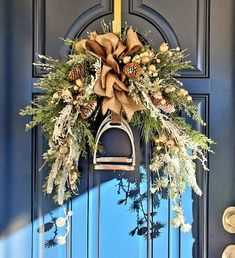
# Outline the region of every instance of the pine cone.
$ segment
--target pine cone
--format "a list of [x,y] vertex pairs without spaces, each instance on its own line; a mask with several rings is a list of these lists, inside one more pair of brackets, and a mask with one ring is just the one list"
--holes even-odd
[[[159,108],[164,112],[167,113],[171,113],[175,112],[175,107],[172,105],[170,103],[168,99],[159,99],[152,97],[151,99],[153,104]],[[164,104],[160,103],[163,101],[161,100],[165,100],[166,103]]]
[[142,73],[142,69],[140,65],[136,63],[129,63],[125,65],[123,69],[123,71],[126,75],[126,76],[130,78],[134,78],[138,76]]
[[175,109],[173,105],[167,104],[165,105],[159,105],[159,108],[166,113],[171,113],[175,112]]
[[88,119],[92,114],[95,110],[97,106],[97,101],[95,100],[91,100],[90,102],[81,108],[81,117],[84,119]]
[[80,64],[82,65],[79,65],[70,70],[69,75],[68,73],[68,78],[72,81],[74,81],[80,78],[84,78],[86,76],[87,70],[85,65],[84,64]]

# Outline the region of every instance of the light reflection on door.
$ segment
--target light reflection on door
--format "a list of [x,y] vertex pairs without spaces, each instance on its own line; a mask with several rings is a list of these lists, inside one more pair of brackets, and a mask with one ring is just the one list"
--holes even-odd
[[[147,258],[147,241],[144,236],[137,233],[133,236],[129,235],[137,225],[137,213],[130,209],[133,204],[129,198],[126,203],[120,203],[120,200],[124,200],[126,196],[124,192],[119,190],[119,180],[116,176],[111,180],[103,183],[89,190],[89,206],[87,206],[88,196],[86,192],[73,200],[72,205],[74,214],[72,220],[72,229],[66,245],[47,248],[45,246],[46,241],[54,236],[54,231],[51,230],[42,234],[38,232],[38,228],[42,225],[51,221],[51,214],[55,217],[59,217],[64,215],[63,208],[59,208],[43,216],[34,222],[34,258],[74,257],[105,258],[120,258],[118,257],[127,258],[132,257]],[[159,222],[165,225],[160,230],[160,236],[151,240],[152,251],[150,257],[157,258],[193,258],[192,254],[194,239],[192,233],[180,233],[178,229],[172,228],[169,224],[169,219],[172,215],[169,211],[169,200],[161,199],[160,206],[154,211],[158,212],[154,218],[154,222]],[[183,202],[185,209],[185,214],[188,222],[192,222],[192,193],[188,188],[183,197]],[[146,191],[146,182],[144,179],[139,187],[142,193]],[[142,204],[145,210],[147,203],[145,200]],[[62,229],[59,233],[63,233]]]
[[[147,258],[147,241],[144,236],[137,233],[133,236],[129,234],[137,226],[136,219],[138,214],[131,209],[132,203],[130,199],[120,205],[119,202],[125,200],[125,192],[119,191],[119,180],[117,175],[113,174],[115,178],[100,185],[100,186],[92,190],[92,202],[90,202],[90,207],[96,207],[97,214],[89,214],[94,227],[91,232],[93,241],[89,243],[89,249],[92,254],[89,258],[99,257],[104,258],[120,258],[118,257],[127,258],[131,257]],[[157,213],[154,217],[154,222],[158,222],[164,224],[164,227],[160,228],[160,235],[157,237],[152,239],[150,245],[150,257],[157,258],[192,258],[194,238],[193,237],[192,232],[186,233],[180,233],[179,229],[174,229],[170,224],[170,220],[173,216],[172,212],[168,209],[170,205],[169,200],[164,199],[160,199],[160,206],[153,211]],[[185,207],[185,215],[187,219],[187,222],[192,223],[193,214],[192,213],[192,207],[193,203],[191,190],[188,188],[183,197],[183,203]],[[147,184],[146,180],[142,180],[140,187],[140,192],[142,193],[147,191]],[[145,209],[147,208],[147,201],[145,200],[142,204]],[[145,169],[141,170],[147,173]],[[127,178],[125,181],[128,182]]]

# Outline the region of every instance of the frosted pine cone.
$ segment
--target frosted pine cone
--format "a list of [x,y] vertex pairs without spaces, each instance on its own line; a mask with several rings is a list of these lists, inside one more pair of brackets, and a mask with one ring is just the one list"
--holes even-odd
[[80,64],[82,65],[79,65],[70,70],[69,75],[68,73],[68,78],[72,81],[74,81],[80,78],[84,78],[86,76],[87,70],[85,65],[84,64]]
[[165,105],[159,105],[158,107],[163,111],[166,113],[171,113],[175,112],[175,110],[174,106],[173,106],[169,104]]
[[97,106],[97,101],[95,100],[91,100],[90,102],[81,108],[81,117],[84,119],[88,119],[92,114],[95,110]]
[[127,77],[132,78],[138,77],[142,72],[142,69],[140,65],[136,63],[129,63],[125,65],[123,69],[123,71],[126,75]]

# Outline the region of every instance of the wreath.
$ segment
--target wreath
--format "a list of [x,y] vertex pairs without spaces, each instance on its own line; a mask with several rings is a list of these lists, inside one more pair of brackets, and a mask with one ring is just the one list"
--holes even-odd
[[154,172],[155,178],[150,190],[153,195],[164,189],[167,190],[168,195],[173,201],[173,208],[175,215],[172,221],[173,226],[179,227],[184,231],[190,230],[190,225],[186,223],[181,202],[181,197],[187,186],[191,187],[197,195],[202,194],[196,180],[196,169],[195,160],[199,160],[206,171],[207,169],[207,151],[211,152],[210,145],[214,142],[203,134],[193,129],[180,114],[184,112],[193,119],[205,126],[205,122],[200,117],[188,91],[182,88],[183,84],[177,79],[181,70],[194,68],[189,61],[185,61],[186,51],[179,48],[171,49],[165,42],[156,50],[141,39],[133,28],[128,26],[119,34],[112,33],[112,27],[103,24],[103,33],[91,32],[87,39],[77,40],[65,40],[71,50],[66,62],[39,55],[42,61],[36,64],[48,72],[34,84],[43,92],[30,105],[21,110],[21,115],[32,115],[32,121],[25,125],[27,130],[41,124],[43,132],[47,135],[49,147],[43,156],[50,169],[45,181],[44,190],[46,194],[53,194],[54,201],[61,205],[74,194],[78,194],[78,186],[80,177],[79,164],[79,159],[87,156],[87,150],[94,150],[95,146],[94,128],[98,117],[104,117],[111,112],[115,118],[123,119],[133,126],[137,127],[146,142],[152,141],[150,171]]

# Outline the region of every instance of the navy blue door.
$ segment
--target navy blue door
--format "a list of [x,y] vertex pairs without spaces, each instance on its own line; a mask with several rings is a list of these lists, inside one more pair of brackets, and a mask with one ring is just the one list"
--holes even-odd
[[[163,195],[153,199],[148,190],[151,182],[151,176],[148,171],[150,146],[142,143],[138,132],[134,128],[135,142],[140,170],[131,173],[99,172],[93,171],[91,158],[82,162],[82,182],[80,186],[80,196],[75,196],[65,208],[73,211],[71,222],[71,229],[65,245],[48,248],[55,235],[59,234],[53,223],[53,219],[64,215],[64,210],[54,205],[50,199],[44,196],[41,189],[46,170],[38,171],[43,162],[41,157],[48,141],[41,135],[40,127],[29,133],[24,133],[24,124],[29,120],[18,116],[18,112],[40,93],[33,87],[33,83],[43,75],[43,71],[32,66],[32,62],[38,62],[36,53],[49,55],[58,58],[64,58],[66,53],[63,43],[58,37],[79,38],[86,37],[87,30],[99,30],[101,20],[112,21],[112,0],[91,1],[71,0],[67,1],[57,0],[23,0],[19,1],[1,0],[0,5],[1,58],[0,63],[0,169],[0,258],[7,258],[120,258],[219,258],[227,245],[235,242],[235,236],[226,232],[221,223],[223,212],[227,207],[235,205],[234,140],[234,69],[235,33],[233,25],[234,21],[235,4],[233,0],[135,0],[123,1],[123,20],[130,24],[155,47],[166,41],[172,47],[188,48],[192,62],[196,69],[192,71],[185,71],[182,75],[182,80],[192,96],[200,114],[207,123],[207,128],[202,128],[196,123],[192,126],[208,134],[218,143],[214,148],[216,154],[210,157],[210,174],[205,173],[199,166],[198,173],[198,180],[204,194],[200,199],[187,190],[183,198],[187,218],[193,225],[192,232],[184,235],[170,226],[171,213],[169,208],[171,204]],[[103,137],[103,143],[109,153],[124,155],[130,153],[130,146],[124,134],[114,130]],[[112,140],[112,146],[108,143]]]

